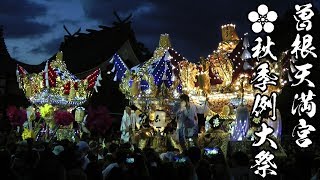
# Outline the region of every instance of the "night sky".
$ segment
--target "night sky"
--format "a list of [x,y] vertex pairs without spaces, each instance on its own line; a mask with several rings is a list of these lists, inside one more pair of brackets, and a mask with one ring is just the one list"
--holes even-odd
[[[237,25],[237,31],[240,37],[246,32],[252,33],[247,15],[250,11],[254,10],[262,3],[268,5],[270,10],[275,10],[279,16],[290,8],[292,9],[296,3],[303,4],[304,0],[201,0],[154,0],[150,1],[144,0],[0,0],[0,25],[4,25],[6,42],[9,51],[11,55],[18,60],[30,64],[38,64],[44,61],[57,51],[65,33],[62,25],[66,25],[71,34],[81,27],[83,33],[87,29],[99,29],[97,25],[102,25],[111,26],[115,18],[112,11],[117,11],[123,18],[132,13],[133,28],[136,34],[137,40],[144,43],[152,52],[157,45],[160,33],[169,33],[174,48],[190,60],[196,60],[201,56],[207,56],[217,47],[217,43],[221,40],[221,34],[220,29],[221,25],[228,23],[233,23]],[[320,6],[320,0],[314,0],[312,5]]]

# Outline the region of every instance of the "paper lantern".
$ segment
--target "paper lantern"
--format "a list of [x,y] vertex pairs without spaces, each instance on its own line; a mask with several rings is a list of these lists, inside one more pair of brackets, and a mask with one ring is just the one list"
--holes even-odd
[[246,50],[249,46],[250,47],[249,39],[248,38],[246,34],[243,40],[243,46]]
[[[276,138],[280,139],[281,138],[282,130],[282,124],[280,111],[277,109],[276,108],[277,119],[274,121],[269,118],[266,121],[268,125],[268,126],[272,127],[273,131],[274,130],[273,134]],[[272,112],[271,110],[269,115],[272,116]]]
[[242,60],[246,60],[251,58],[251,56],[250,52],[246,49],[245,49],[242,54],[241,57]]
[[249,127],[249,111],[247,107],[245,106],[239,106],[237,109],[236,117],[236,121],[235,126],[233,130],[232,139],[234,141],[241,141],[245,139],[246,137],[247,132]]
[[245,71],[252,68],[252,67],[246,60],[243,65],[243,68]]
[[165,127],[166,125],[166,113],[163,111],[155,111],[154,116],[155,114],[155,118],[153,124],[154,127]]

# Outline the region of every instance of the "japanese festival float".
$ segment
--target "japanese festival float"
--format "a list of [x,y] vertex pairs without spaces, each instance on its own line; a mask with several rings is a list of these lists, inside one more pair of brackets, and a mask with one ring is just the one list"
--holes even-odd
[[[147,61],[130,69],[127,67],[119,56],[115,54],[110,62],[114,64],[112,72],[115,72],[114,81],[119,81],[120,83],[119,87],[122,93],[125,94],[126,98],[141,111],[136,114],[140,117],[140,121],[136,124],[139,130],[138,136],[140,147],[145,147],[147,142],[146,142],[145,138],[139,138],[140,137],[152,137],[157,136],[157,138],[162,137],[165,127],[170,123],[171,119],[175,117],[174,110],[175,102],[176,100],[182,92],[181,82],[179,76],[178,62],[187,61],[177,52],[171,47],[171,45],[168,34],[162,34],[159,41],[159,45],[153,54],[153,57]],[[155,147],[159,147],[159,139],[151,144]]]
[[[217,48],[206,58],[201,57],[199,63],[194,63],[187,60],[174,50],[171,45],[168,34],[162,34],[160,37],[159,45],[154,52],[153,57],[149,60],[130,69],[126,65],[116,53],[110,62],[114,64],[112,72],[115,72],[114,80],[120,82],[119,87],[122,93],[142,112],[137,112],[141,118],[141,124],[147,116],[150,122],[150,126],[156,131],[155,135],[141,126],[139,132],[144,131],[149,136],[156,136],[164,137],[167,135],[164,130],[169,123],[175,118],[175,114],[180,95],[185,94],[189,95],[191,101],[197,106],[199,113],[203,114],[206,119],[205,131],[199,134],[199,145],[204,147],[211,146],[220,146],[226,153],[228,142],[233,141],[237,142],[249,140],[251,145],[256,127],[254,124],[258,124],[262,121],[267,121],[275,130],[273,134],[275,138],[279,138],[281,134],[281,117],[278,109],[276,110],[277,116],[277,121],[273,122],[269,120],[255,117],[251,112],[253,106],[255,95],[258,91],[252,87],[251,80],[262,78],[260,72],[272,73],[271,79],[278,81],[264,92],[260,95],[269,95],[273,92],[281,93],[282,87],[287,83],[286,79],[289,66],[288,60],[290,57],[285,51],[276,62],[257,67],[258,63],[257,59],[252,58],[251,49],[247,33],[243,38],[239,38],[233,24],[221,25],[222,39]],[[178,147],[177,141],[171,139],[171,143]],[[259,62],[267,62],[268,58],[261,58]],[[145,141],[142,137],[138,141]],[[141,114],[146,114],[146,116],[141,116]],[[211,134],[209,138],[206,134]]]
[[[26,97],[32,105],[26,109],[27,116],[27,120],[24,124],[24,129],[22,135],[23,139],[30,138],[34,138],[37,140],[49,140],[56,136],[58,140],[67,139],[74,141],[79,137],[83,131],[88,131],[84,125],[85,113],[85,108],[81,106],[88,101],[94,91],[98,92],[97,87],[100,86],[101,74],[100,69],[98,69],[93,72],[84,79],[78,79],[76,76],[69,72],[63,59],[63,52],[58,52],[55,59],[46,62],[45,68],[42,72],[29,74],[23,67],[18,65],[16,74],[19,87],[23,90]],[[37,113],[40,116],[42,120],[35,121]]]

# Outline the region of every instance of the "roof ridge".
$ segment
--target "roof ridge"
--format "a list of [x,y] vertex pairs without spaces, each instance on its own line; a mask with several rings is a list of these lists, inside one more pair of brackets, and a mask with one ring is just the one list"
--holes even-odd
[[11,59],[11,57],[7,49],[7,48],[4,37],[4,32],[3,34],[4,30],[3,25],[0,25],[0,55],[2,55],[6,56]]

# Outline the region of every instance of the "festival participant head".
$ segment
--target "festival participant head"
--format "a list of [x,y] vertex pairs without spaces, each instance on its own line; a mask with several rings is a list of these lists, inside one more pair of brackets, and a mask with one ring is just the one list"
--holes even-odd
[[7,149],[3,146],[4,147],[0,147],[0,168],[1,166],[2,170],[4,170],[3,168],[5,168],[5,170],[8,170],[10,169],[10,162],[11,160],[9,151],[7,151]]
[[190,147],[187,151],[187,155],[193,164],[196,165],[199,161],[201,158],[201,150],[197,147]]
[[189,96],[185,94],[182,94],[180,97],[180,103],[181,107],[184,107],[189,105]]
[[116,153],[119,147],[119,145],[115,143],[111,143],[109,146],[108,151],[109,153],[114,154]]
[[317,157],[313,160],[311,170],[312,175],[317,176],[319,177],[320,173],[319,175],[320,171],[320,157]]
[[189,96],[185,94],[182,94],[180,97],[181,102],[182,101],[186,101],[184,102],[189,103]]
[[249,164],[249,159],[246,153],[245,153],[241,151],[236,151],[238,152],[233,153],[231,159],[231,163],[232,167],[248,166]]
[[27,141],[23,140],[25,141],[21,141],[17,143],[16,156],[22,155],[21,156],[23,157],[28,150],[28,146]]
[[131,105],[130,108],[130,109],[134,111],[138,110],[138,109],[135,105]]
[[52,153],[57,156],[62,152],[64,151],[64,147],[60,145],[58,145],[54,147]]
[[90,148],[87,142],[83,141],[79,141],[77,145],[77,149],[79,153],[80,152],[82,157],[86,156],[88,153],[90,149]]
[[127,155],[127,151],[123,149],[120,148],[116,153],[116,161],[120,167],[124,168],[125,166]]
[[151,109],[152,111],[156,111],[157,107],[156,104],[151,104]]
[[200,130],[201,133],[205,133],[205,127],[203,125]]

